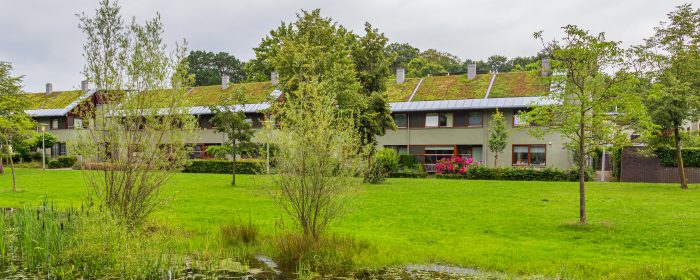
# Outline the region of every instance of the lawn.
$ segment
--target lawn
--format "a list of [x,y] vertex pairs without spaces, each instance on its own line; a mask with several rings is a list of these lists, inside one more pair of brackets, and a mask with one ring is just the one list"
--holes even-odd
[[[560,182],[524,182],[421,179],[389,179],[382,185],[363,185],[351,203],[348,211],[331,229],[336,232],[353,234],[356,239],[369,241],[376,249],[367,252],[357,261],[372,267],[421,263],[439,263],[504,272],[510,275],[542,275],[581,279],[598,278],[692,278],[700,276],[700,188],[696,185],[685,191],[667,184],[589,183],[588,194],[589,226],[583,227],[575,225],[578,213],[578,183]],[[239,175],[239,187],[230,187],[228,175],[177,174],[162,192],[169,202],[154,215],[157,222],[192,231],[212,231],[233,218],[251,216],[265,234],[274,234],[275,226],[282,216],[261,186],[265,181],[263,177]],[[21,193],[9,192],[11,178],[8,172],[0,178],[0,208],[36,204],[46,199],[58,205],[78,205],[86,193],[80,171],[20,169],[18,183]]]

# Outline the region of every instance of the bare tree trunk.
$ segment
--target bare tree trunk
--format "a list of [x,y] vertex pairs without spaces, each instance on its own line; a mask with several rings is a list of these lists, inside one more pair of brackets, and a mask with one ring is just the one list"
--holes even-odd
[[579,174],[579,188],[580,210],[580,224],[584,225],[587,223],[586,210],[585,184],[585,127],[584,118],[585,120],[585,113],[581,112],[580,134],[578,151],[579,157],[578,156]]
[[[237,152],[235,152],[233,153],[232,170],[232,180],[231,185],[234,186],[236,185],[236,160]],[[235,150],[236,144],[236,143],[237,142],[233,141],[233,146]]]
[[684,167],[683,156],[682,158],[681,141],[678,126],[674,126],[674,141],[676,152],[676,157],[678,165],[678,169],[681,189],[686,189],[688,188],[688,184],[687,180],[685,176]]
[[[8,157],[10,163],[12,178],[13,182],[12,180],[13,186],[12,191],[15,192],[17,191],[16,186],[16,175],[14,167],[14,165],[11,153],[10,153]],[[10,147],[9,140],[7,142],[7,147]]]
[[494,158],[494,167],[497,167],[497,163],[498,155],[499,154],[495,153]]

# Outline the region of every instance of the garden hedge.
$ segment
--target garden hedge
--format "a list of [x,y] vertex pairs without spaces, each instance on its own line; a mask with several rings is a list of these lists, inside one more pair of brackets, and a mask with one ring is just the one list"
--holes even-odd
[[49,169],[64,168],[72,168],[75,164],[77,162],[77,158],[73,156],[62,156],[57,159],[55,159],[49,160],[47,165]]
[[[449,179],[465,179],[488,180],[503,180],[526,181],[578,181],[578,169],[573,169],[563,170],[552,168],[543,168],[503,167],[494,168],[483,166],[470,167],[464,174],[436,174],[436,178]],[[593,170],[587,170],[585,177],[586,182],[595,176]]]
[[[676,148],[663,147],[655,150],[655,153],[660,160],[661,165],[667,167],[677,167],[678,165],[676,159]],[[683,148],[682,151],[683,162],[685,167],[700,167],[700,148]]]
[[[232,161],[224,160],[191,160],[183,170],[184,173],[203,173],[226,174],[232,174]],[[264,161],[245,159],[236,161],[236,174],[254,174],[261,173]]]

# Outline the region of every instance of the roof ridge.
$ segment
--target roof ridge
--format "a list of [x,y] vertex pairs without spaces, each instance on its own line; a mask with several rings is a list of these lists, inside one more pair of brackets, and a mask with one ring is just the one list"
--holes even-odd
[[424,79],[425,78],[420,78],[420,79],[412,92],[407,102],[411,102],[414,96],[418,90],[422,83]]
[[496,71],[492,73],[491,81],[490,82],[486,93],[484,99],[486,99],[488,98],[494,83],[497,75],[498,73],[498,71]]

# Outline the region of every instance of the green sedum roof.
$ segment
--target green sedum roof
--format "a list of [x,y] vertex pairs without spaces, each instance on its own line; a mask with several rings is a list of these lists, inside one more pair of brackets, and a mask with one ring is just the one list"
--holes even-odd
[[491,75],[489,74],[479,74],[472,80],[468,80],[466,75],[439,76],[425,77],[421,85],[412,100],[413,101],[455,100],[458,99],[473,99],[484,98],[487,91]]
[[29,109],[61,109],[67,107],[71,103],[79,98],[84,93],[80,90],[74,90],[70,91],[55,91],[50,94],[42,93],[28,93],[27,95],[29,103]]
[[265,101],[276,88],[269,82],[257,82],[253,83],[232,84],[225,90],[221,90],[221,85],[193,87],[187,95],[194,106],[201,106],[220,105],[224,98],[231,94],[241,90],[245,98],[244,103],[248,104],[261,103]]
[[546,94],[549,89],[549,82],[547,77],[540,76],[539,71],[524,71],[522,72],[510,72],[497,74],[495,81],[489,94],[489,98],[518,97],[522,97],[541,96]]
[[418,83],[420,79],[418,78],[407,78],[403,83],[397,84],[395,79],[388,79],[386,87],[386,94],[388,102],[403,102],[407,101]]

